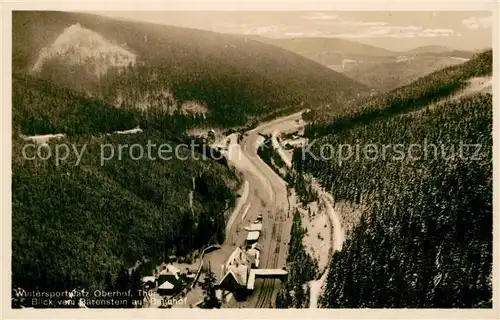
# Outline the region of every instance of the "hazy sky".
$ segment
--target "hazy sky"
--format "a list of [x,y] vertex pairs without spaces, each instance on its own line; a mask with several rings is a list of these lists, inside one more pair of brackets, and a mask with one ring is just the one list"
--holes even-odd
[[480,49],[492,47],[492,20],[491,12],[480,11],[466,12],[462,11],[452,12],[433,12],[429,11],[413,12],[384,12],[380,11],[360,12],[350,12],[346,11],[334,12],[313,12],[301,11],[285,12],[281,11],[269,12],[250,12],[246,11],[220,12],[207,11],[203,12],[175,12],[169,11],[157,12],[123,12],[103,12],[99,14],[131,20],[138,20],[163,24],[237,34],[248,34],[274,38],[307,37],[330,37],[347,39],[377,46],[392,50],[405,50],[424,45],[441,45],[459,49]]

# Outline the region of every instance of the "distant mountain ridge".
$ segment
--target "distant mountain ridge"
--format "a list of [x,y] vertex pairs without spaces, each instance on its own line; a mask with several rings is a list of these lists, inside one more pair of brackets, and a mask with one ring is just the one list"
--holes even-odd
[[379,92],[383,93],[399,87],[407,85],[421,77],[443,68],[454,65],[462,64],[468,58],[434,55],[420,54],[422,55],[401,56],[389,61],[361,65],[353,65],[344,71],[344,74],[362,83],[375,89]]
[[258,37],[254,40],[266,43],[294,52],[328,67],[335,70],[333,66],[341,65],[346,60],[362,61],[368,58],[383,61],[388,57],[398,56],[397,53],[377,47],[343,39],[311,37],[303,38],[272,39],[263,37]]
[[441,53],[451,51],[453,50],[449,48],[444,46],[434,45],[429,45],[425,46],[421,46],[407,51],[410,53]]
[[174,103],[180,105],[186,102],[198,102],[207,108],[206,114],[192,113],[193,121],[209,125],[228,126],[243,125],[249,120],[275,116],[307,107],[313,108],[368,91],[367,87],[345,76],[291,52],[270,45],[236,36],[192,29],[118,20],[89,14],[57,12],[15,12],[13,16],[13,72],[30,72],[34,69],[38,75],[59,85],[71,88],[114,105],[126,105],[164,111]]
[[276,45],[294,52],[298,52],[302,50],[307,51],[320,51],[331,52],[341,54],[359,55],[384,56],[393,56],[399,53],[382,48],[353,41],[337,38],[315,37],[290,38],[284,39],[272,39],[259,37],[264,41]]
[[474,50],[471,51],[454,49],[442,46],[421,46],[423,47],[418,47],[408,51],[409,55],[424,56],[449,57],[461,58],[470,59],[474,57],[478,53],[486,51],[486,49],[478,51]]
[[299,54],[307,58],[322,64],[335,71],[342,73],[355,80],[379,92],[385,92],[410,83],[420,77],[445,67],[455,65],[473,57],[473,52],[452,49],[442,46],[424,46],[401,52],[393,51],[344,39],[311,37],[309,38],[271,39],[262,37],[254,37],[255,40],[274,45]]
[[388,117],[411,110],[416,109],[441,99],[464,88],[471,78],[492,75],[492,65],[493,53],[491,49],[476,55],[473,59],[462,63],[444,68],[419,78],[411,83],[378,95],[350,100],[335,110],[325,109],[313,111],[311,117],[316,123],[310,127],[318,126],[312,131],[326,133],[339,130],[356,123],[362,123],[363,119],[371,117]]

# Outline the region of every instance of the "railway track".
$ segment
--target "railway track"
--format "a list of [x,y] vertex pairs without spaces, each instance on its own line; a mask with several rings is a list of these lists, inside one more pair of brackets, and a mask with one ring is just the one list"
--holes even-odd
[[[286,182],[263,161],[258,154],[257,148],[258,148],[262,134],[269,134],[278,130],[289,130],[298,126],[296,120],[301,118],[303,111],[281,118],[263,124],[245,133],[242,143],[242,152],[246,155],[245,159],[252,163],[251,165],[244,162],[238,163],[244,171],[249,171],[258,177],[265,178],[258,180],[255,189],[261,191],[257,197],[261,202],[261,206],[253,206],[254,210],[260,210],[257,208],[270,208],[262,230],[260,243],[264,246],[261,257],[261,268],[277,269],[282,267],[287,250],[286,246],[282,248],[282,243],[283,239],[282,235],[284,228],[288,228],[289,222],[290,199],[288,197],[286,186]],[[279,285],[276,279],[265,278],[256,280],[255,289],[252,295],[245,305],[251,308],[268,308],[274,306],[273,298]],[[267,202],[263,199],[269,199]],[[284,235],[285,239],[288,235]]]
[[[279,210],[276,215],[276,221],[273,221],[273,225],[272,230],[271,239],[276,239],[274,242],[274,250],[270,249],[268,253],[266,264],[266,268],[278,268],[281,239],[282,228],[281,217],[282,212]],[[273,304],[272,302],[272,298],[276,284],[277,279],[264,279],[262,285],[261,289],[259,292],[256,308],[271,308]]]

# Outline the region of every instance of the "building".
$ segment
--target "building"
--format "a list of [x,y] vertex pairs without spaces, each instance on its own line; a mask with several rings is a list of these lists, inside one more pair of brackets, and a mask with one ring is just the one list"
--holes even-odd
[[252,264],[255,263],[254,259],[239,247],[237,247],[230,256],[224,265],[222,265],[221,279],[218,285],[220,289],[234,292],[246,288],[247,281]]
[[149,289],[156,287],[156,277],[154,276],[146,276],[141,278],[141,281],[144,287],[144,288]]
[[249,226],[244,228],[246,229],[244,230],[251,231],[259,231],[259,233],[262,229],[262,223],[253,223]]
[[180,291],[182,283],[180,277],[180,270],[172,265],[168,265],[159,273],[158,280],[158,285],[159,285],[157,290],[158,294],[163,295],[171,295],[176,293]]
[[255,280],[258,278],[264,279],[267,278],[274,279],[278,279],[282,281],[284,281],[287,279],[288,273],[286,270],[282,269],[252,269],[249,274],[249,276],[247,282],[247,289],[249,290],[253,290],[255,285]]
[[232,292],[235,296],[235,298],[242,297],[248,294],[248,292],[254,289],[256,278],[265,278],[278,279],[282,281],[286,280],[288,273],[285,269],[258,269],[260,264],[260,248],[258,244],[254,243],[245,251],[239,247],[234,250],[227,261],[222,267],[222,274],[221,279],[218,284],[219,289]]
[[253,268],[259,268],[260,262],[260,248],[259,248],[257,243],[254,243],[250,248],[246,250],[246,254],[250,257],[252,261],[251,266]]
[[215,142],[216,139],[215,135],[215,131],[212,129],[210,129],[207,133],[207,139],[209,143],[211,143]]
[[246,245],[249,246],[257,242],[259,238],[260,234],[260,231],[249,231],[245,242]]
[[158,287],[157,292],[160,295],[173,295],[178,292],[179,292],[174,284],[168,281],[165,281]]

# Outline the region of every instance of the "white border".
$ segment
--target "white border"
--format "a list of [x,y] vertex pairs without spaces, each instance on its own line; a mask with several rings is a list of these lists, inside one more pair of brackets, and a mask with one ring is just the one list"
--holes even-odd
[[[1,145],[3,153],[1,175],[2,233],[2,319],[30,319],[35,318],[50,319],[61,318],[65,319],[138,318],[165,318],[184,319],[188,318],[217,319],[228,317],[242,319],[272,319],[276,318],[291,319],[313,318],[318,319],[365,319],[369,318],[438,319],[444,318],[459,319],[500,319],[498,287],[500,280],[498,264],[499,246],[499,216],[494,214],[493,264],[493,310],[459,309],[308,309],[223,309],[219,310],[179,309],[91,310],[87,309],[73,310],[39,310],[35,309],[15,310],[10,309],[11,279],[11,146],[11,45],[12,38],[11,10],[105,11],[170,11],[174,10],[185,11],[221,11],[230,10],[253,11],[441,11],[492,11],[494,20],[493,30],[494,66],[494,105],[493,140],[494,162],[498,161],[496,155],[500,151],[498,145],[498,76],[498,1],[424,1],[414,2],[362,1],[319,1],[315,0],[289,1],[222,1],[185,1],[141,2],[123,1],[118,2],[90,1],[85,3],[55,2],[29,2],[13,1],[0,5],[0,11],[2,23],[1,43],[3,48],[2,63],[0,67],[3,77],[1,81],[1,96],[3,100],[1,122]],[[494,190],[498,190],[499,168],[494,163]],[[499,200],[495,192],[493,202],[494,213],[498,212]]]

